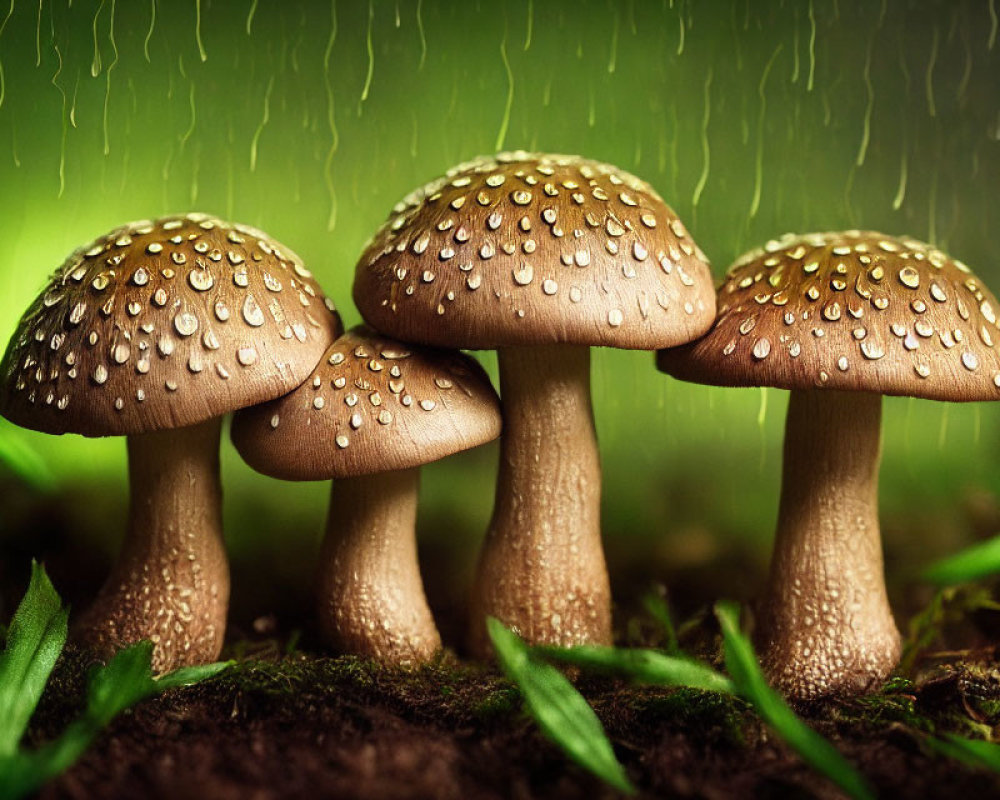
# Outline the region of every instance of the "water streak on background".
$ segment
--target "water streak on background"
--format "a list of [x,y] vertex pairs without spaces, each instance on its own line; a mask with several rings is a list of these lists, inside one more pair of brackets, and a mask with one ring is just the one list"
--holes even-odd
[[[784,232],[862,226],[929,239],[966,261],[994,288],[1000,287],[997,233],[1000,229],[1000,55],[995,2],[720,0],[716,2],[565,2],[453,3],[440,0],[260,3],[256,0],[129,3],[54,0],[37,5],[11,2],[0,18],[0,193],[0,337],[5,341],[46,277],[75,246],[126,220],[191,209],[192,205],[264,228],[299,252],[338,302],[349,325],[359,320],[349,301],[354,262],[365,241],[400,197],[449,166],[499,146],[582,153],[633,169],[656,186],[685,220],[720,275],[739,252]],[[768,535],[775,507],[784,396],[679,385],[656,373],[648,354],[597,352],[594,395],[606,467],[606,517],[615,536],[682,529],[697,518],[679,519],[668,486],[712,483],[712,527],[734,537]],[[915,490],[933,483],[942,507],[969,480],[999,485],[998,410],[886,402],[884,506],[903,508]],[[489,510],[491,455],[467,457],[482,470],[442,466],[426,472],[425,507],[478,531]],[[28,435],[61,479],[73,482],[86,462],[90,480],[117,481],[122,473],[122,443]],[[275,485],[251,474],[225,449],[231,516],[250,493],[273,494]],[[308,532],[322,514],[325,488],[286,487]]]

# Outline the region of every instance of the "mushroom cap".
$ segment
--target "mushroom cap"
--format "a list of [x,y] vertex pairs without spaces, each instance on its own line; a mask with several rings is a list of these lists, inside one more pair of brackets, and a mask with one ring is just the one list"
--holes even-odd
[[1000,400],[1000,329],[997,324],[998,301],[965,264],[920,241],[873,232],[847,232],[788,235],[738,259],[719,290],[719,313],[712,331],[695,343],[657,353],[658,368],[680,379],[729,386],[770,386],[788,389],[830,388],[955,401]]
[[286,480],[319,480],[357,476],[416,467],[493,440],[500,434],[501,420],[498,397],[484,370],[473,358],[456,351],[416,347],[387,338],[361,325],[348,331],[333,343],[307,381],[291,394],[268,403],[239,411],[233,418],[231,439],[245,461],[258,472]]
[[343,328],[334,307],[297,255],[258,230],[199,213],[125,224],[72,253],[23,316],[0,365],[0,414],[21,426],[55,434],[71,432],[92,436],[125,435],[192,425],[285,394],[300,384]]
[[368,244],[357,266],[353,297],[365,320],[377,329],[405,340],[446,347],[480,348],[559,343],[649,350],[690,341],[709,329],[716,309],[709,264],[675,213],[647,183],[613,166],[573,156],[515,152],[480,158],[458,166],[404,198]]

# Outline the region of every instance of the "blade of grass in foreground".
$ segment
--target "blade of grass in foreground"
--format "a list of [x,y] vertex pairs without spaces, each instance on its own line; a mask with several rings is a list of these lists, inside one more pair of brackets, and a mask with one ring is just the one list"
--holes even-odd
[[86,708],[82,716],[71,724],[58,739],[35,751],[18,751],[0,759],[0,800],[13,800],[29,795],[48,781],[72,766],[89,747],[100,732],[115,716],[140,701],[165,690],[195,683],[217,674],[234,662],[223,662],[179,669],[154,680],[151,668],[152,642],[143,641],[118,652],[106,666],[98,667],[91,675]]
[[940,738],[932,738],[927,741],[933,749],[970,767],[980,767],[988,769],[994,772],[1000,772],[1000,745],[982,740],[974,740],[947,733]]
[[630,794],[635,792],[614,752],[603,728],[594,711],[563,674],[554,667],[538,660],[523,641],[495,618],[488,618],[487,623],[488,631],[500,663],[506,674],[519,688],[530,712],[545,735],[558,745],[578,764],[620,791]]
[[590,646],[576,646],[571,648],[537,647],[532,649],[548,659],[585,668],[613,672],[624,676],[635,682],[658,685],[679,686],[731,694],[735,691],[732,681],[709,667],[689,658],[666,655],[655,650]]
[[1000,535],[983,542],[972,546],[933,564],[923,572],[923,577],[930,582],[941,585],[951,585],[970,582],[994,575],[1000,574]]
[[43,692],[46,683],[66,640],[68,613],[42,567],[33,561],[29,587],[14,616],[8,630],[5,650],[0,655],[0,757],[14,753]]
[[759,665],[751,643],[738,629],[738,610],[734,604],[720,602],[716,607],[716,615],[720,623],[724,638],[726,666],[739,693],[752,704],[764,721],[807,763],[832,781],[850,796],[859,800],[874,800],[874,794],[863,778],[831,744],[797,717],[781,696],[768,685]]

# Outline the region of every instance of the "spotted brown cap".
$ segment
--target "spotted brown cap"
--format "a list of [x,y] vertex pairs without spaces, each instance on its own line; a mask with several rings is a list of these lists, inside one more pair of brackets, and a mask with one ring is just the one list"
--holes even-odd
[[742,257],[730,270],[719,292],[719,313],[713,330],[696,343],[658,353],[658,368],[681,379],[718,385],[767,386],[794,389],[823,387],[955,401],[1000,400],[1000,357],[996,299],[967,266],[930,245],[907,237],[897,238],[874,232],[850,231],[786,236]]
[[458,166],[404,199],[369,243],[358,264],[353,291],[355,302],[369,325],[402,339],[440,346],[474,348],[556,343],[652,350],[689,341],[707,331],[714,316],[715,301],[709,265],[680,220],[648,184],[613,166],[573,156],[515,153],[480,158]]
[[250,466],[263,473],[286,480],[316,480],[356,476],[415,467],[491,441],[499,435],[501,423],[498,398],[485,372],[475,360],[456,351],[411,346],[382,336],[361,325],[336,340],[307,381],[293,393],[272,402],[240,411],[234,417],[231,434],[235,446]]
[[305,379],[342,327],[337,313],[299,257],[258,230],[198,213],[124,225],[71,254],[23,317],[0,365],[0,413],[18,425],[51,433],[73,432],[93,436],[131,434],[196,424],[244,406],[265,401],[291,391]]

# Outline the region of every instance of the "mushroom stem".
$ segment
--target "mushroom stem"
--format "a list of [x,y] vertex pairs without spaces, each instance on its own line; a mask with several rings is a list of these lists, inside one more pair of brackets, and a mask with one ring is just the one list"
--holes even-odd
[[762,607],[758,640],[764,668],[774,686],[791,698],[802,700],[874,689],[889,676],[900,656],[900,637],[890,610],[884,583],[877,500],[880,447],[881,396],[877,394],[823,390],[791,391],[786,424],[782,488],[778,525],[768,585]]
[[229,570],[222,537],[219,450],[221,417],[198,425],[128,437],[130,500],[127,532],[118,560],[92,606],[76,622],[76,636],[105,659],[121,647],[148,638],[154,643],[153,668],[159,673],[183,666],[214,661],[220,653],[224,637],[229,591]]
[[498,350],[503,420],[500,462],[493,515],[480,556],[473,600],[473,648],[483,657],[491,652],[483,621],[490,615],[517,629],[528,642],[567,646],[586,643],[611,644],[610,586],[601,543],[600,520],[601,473],[590,395],[590,353],[588,347],[560,345],[504,348]]
[[369,657],[385,664],[407,664],[428,661],[440,648],[442,643],[426,600],[418,565],[415,530],[419,482],[419,467],[333,481],[327,528],[320,559],[318,595],[320,627],[327,642],[340,651]]

